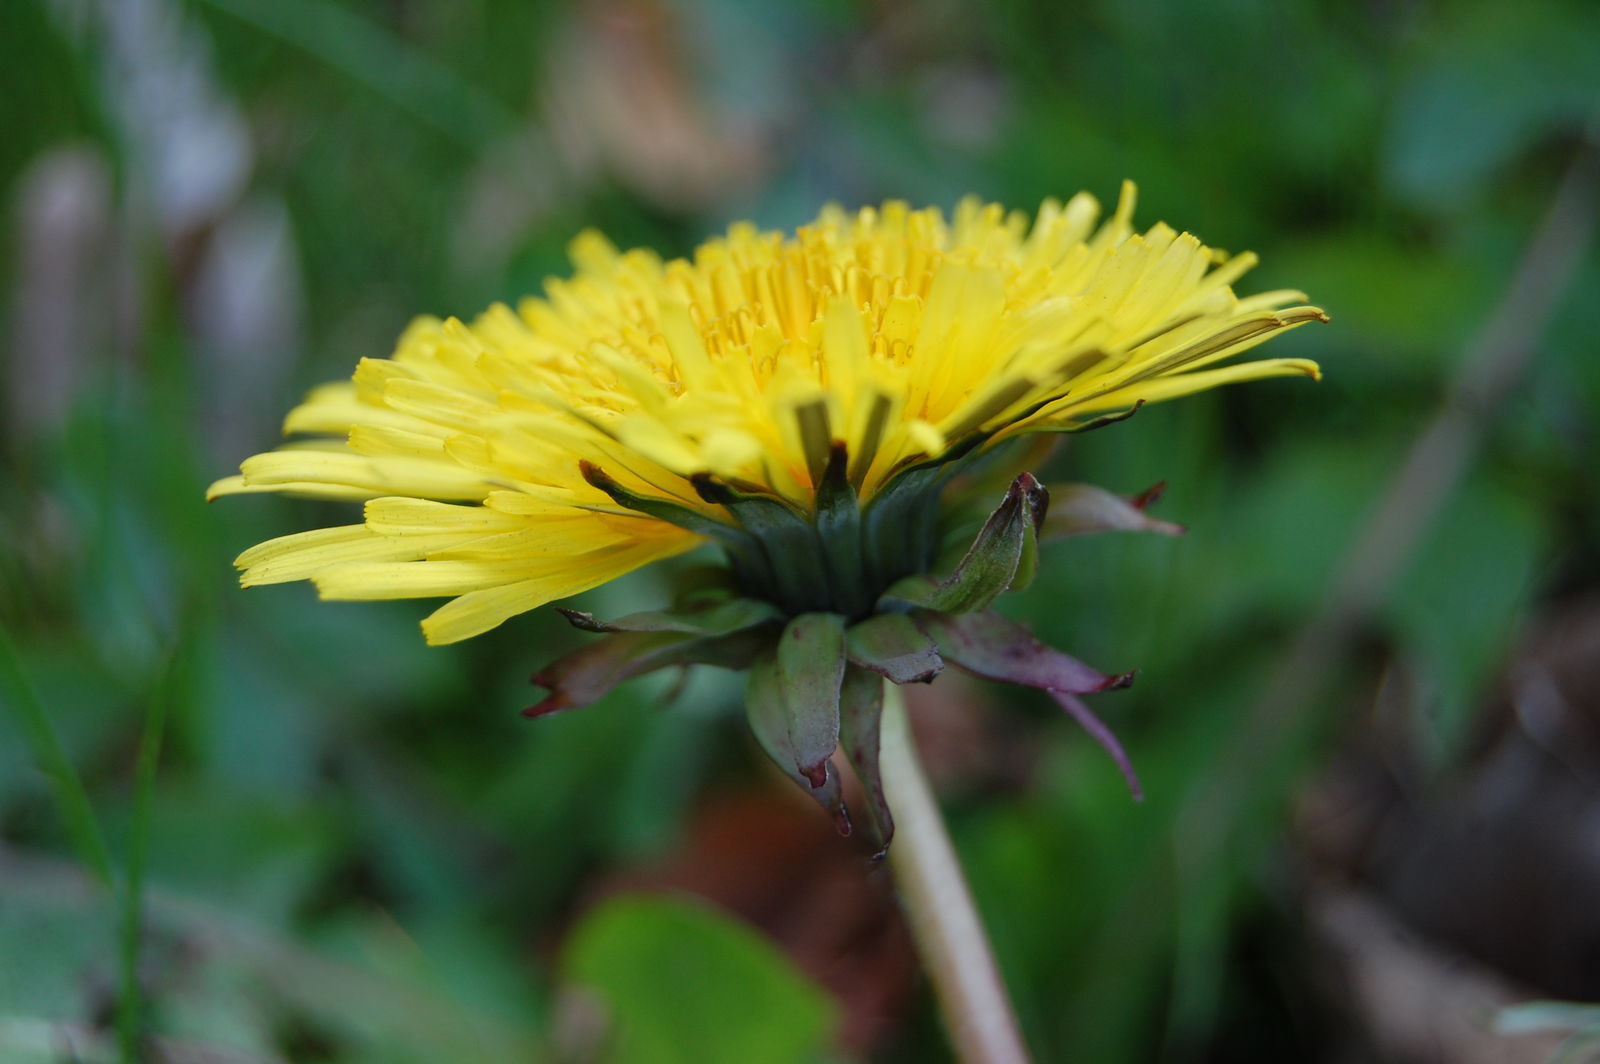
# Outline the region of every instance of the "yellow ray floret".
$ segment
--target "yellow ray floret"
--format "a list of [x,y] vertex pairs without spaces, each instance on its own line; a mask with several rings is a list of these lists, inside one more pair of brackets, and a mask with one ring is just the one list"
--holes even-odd
[[245,461],[239,475],[217,482],[211,495],[269,491],[367,501],[364,524],[284,537],[253,548],[238,559],[247,585],[310,578],[326,598],[454,597],[423,624],[430,643],[453,641],[702,541],[692,532],[623,508],[584,477],[585,462],[626,491],[728,521],[727,510],[702,498],[691,479],[704,475],[775,495],[808,512],[829,454],[842,443],[852,486],[864,505],[906,466],[1031,432],[1068,431],[1105,415],[1238,381],[1319,372],[1303,358],[1225,363],[1279,333],[1327,317],[1292,290],[1236,298],[1230,286],[1256,261],[1249,253],[1227,258],[1164,225],[1132,230],[1133,186],[1125,185],[1116,212],[1098,226],[1099,204],[1087,194],[1045,203],[1034,218],[968,199],[951,216],[894,202],[852,213],[831,206],[791,237],[738,224],[687,259],[665,262],[647,250],[620,252],[597,233],[584,233],[571,246],[575,272],[514,309],[496,305],[472,324],[421,318],[406,331],[391,359],[363,359],[350,381],[316,388],[287,418],[285,430],[312,437]]

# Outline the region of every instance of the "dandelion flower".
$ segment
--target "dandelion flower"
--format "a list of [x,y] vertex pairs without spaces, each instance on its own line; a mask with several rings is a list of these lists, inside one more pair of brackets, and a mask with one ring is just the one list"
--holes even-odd
[[[841,744],[871,789],[882,676],[899,683],[930,679],[948,659],[978,674],[1044,688],[1120,756],[1075,695],[1123,684],[1044,647],[986,608],[998,593],[1028,582],[1049,494],[1023,473],[972,540],[956,478],[1007,442],[1028,434],[1073,432],[1121,418],[1147,404],[1255,378],[1319,375],[1316,363],[1296,358],[1236,359],[1274,335],[1327,317],[1295,290],[1236,297],[1231,285],[1256,262],[1250,253],[1228,257],[1161,223],[1139,234],[1132,226],[1133,188],[1127,184],[1108,220],[1089,194],[1044,203],[1033,218],[969,198],[949,216],[894,201],[852,213],[830,206],[791,237],[740,223],[680,261],[617,248],[592,231],[572,243],[573,274],[515,308],[494,306],[471,324],[423,317],[405,331],[392,358],[361,360],[351,380],[319,387],[287,417],[285,447],[249,458],[210,493],[281,492],[364,502],[363,522],[270,539],[239,556],[245,586],[311,579],[325,599],[449,598],[421,623],[428,643],[452,643],[649,563],[712,542],[728,555],[726,575],[667,610],[606,623],[568,610],[574,625],[609,634],[537,677],[552,692],[537,713],[591,702],[624,678],[668,665],[707,663],[750,668],[750,724],[776,762],[842,817],[828,756]],[[1059,496],[1055,528],[1066,533],[1112,528],[1175,529],[1143,517],[1141,505],[1081,486]],[[871,810],[886,840],[887,809]]]
[[[420,318],[403,335],[391,359],[362,359],[351,380],[319,387],[286,418],[285,432],[303,438],[247,461],[209,493],[280,492],[365,502],[364,522],[273,539],[240,555],[245,586],[311,578],[325,599],[452,598],[422,623],[429,643],[450,643],[708,540],[731,544],[742,578],[792,614],[851,599],[864,609],[892,580],[930,564],[937,492],[963,460],[1025,433],[1072,431],[1138,407],[1241,380],[1319,373],[1306,359],[1231,360],[1275,334],[1325,317],[1293,290],[1236,298],[1230,285],[1256,261],[1250,253],[1227,258],[1165,225],[1134,233],[1132,186],[1126,186],[1115,214],[1096,228],[1098,205],[1089,194],[1043,205],[1031,225],[1026,215],[967,199],[950,218],[895,202],[849,214],[832,206],[791,238],[739,224],[686,259],[665,262],[648,250],[619,251],[594,231],[573,241],[574,274],[514,309],[497,304],[471,324]],[[837,462],[833,490],[866,517],[862,558],[826,558],[823,581],[765,536],[769,517],[830,522],[828,471]]]

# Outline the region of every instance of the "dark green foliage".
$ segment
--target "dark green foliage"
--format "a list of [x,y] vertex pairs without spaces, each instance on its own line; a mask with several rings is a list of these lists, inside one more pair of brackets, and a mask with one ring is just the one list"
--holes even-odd
[[[1269,671],[1329,590],[1335,567],[1500,294],[1600,95],[1600,23],[1588,2],[1359,4],[1319,0],[953,4],[685,3],[639,37],[555,3],[186,0],[158,5],[203,60],[195,82],[243,123],[246,169],[207,212],[178,226],[156,210],[160,123],[134,122],[127,64],[171,65],[151,51],[118,56],[99,3],[0,2],[0,274],[7,287],[0,483],[0,618],[54,734],[44,739],[14,676],[0,698],[0,1060],[36,1061],[34,1019],[84,1028],[82,1060],[116,1059],[115,1007],[123,959],[144,988],[136,1014],[146,1033],[272,1059],[485,1064],[550,1054],[572,982],[608,996],[641,1040],[702,1038],[716,1005],[730,1022],[722,1058],[811,1061],[852,1059],[827,1045],[829,1009],[817,989],[720,916],[643,901],[581,917],[603,882],[678,851],[692,819],[753,781],[737,676],[708,668],[665,708],[663,678],[622,685],[589,710],[528,722],[529,673],[592,639],[547,610],[450,649],[422,646],[419,603],[321,604],[304,585],[237,590],[228,561],[267,535],[354,519],[350,507],[262,497],[203,505],[204,485],[274,439],[274,424],[301,389],[384,353],[414,313],[463,314],[535,290],[583,225],[675,255],[734,217],[792,226],[825,200],[941,202],[971,191],[1023,208],[1085,187],[1110,200],[1124,176],[1141,183],[1140,224],[1162,219],[1263,261],[1240,289],[1305,288],[1335,323],[1274,341],[1274,354],[1321,360],[1325,382],[1270,381],[1161,407],[1066,441],[1040,479],[1093,483],[1123,495],[1168,482],[1157,516],[1187,526],[1187,537],[1083,536],[1043,547],[1033,587],[1000,603],[1044,642],[1093,663],[1140,670],[1136,687],[1095,703],[1116,724],[1149,796],[1134,805],[1109,761],[1040,696],[991,693],[994,725],[1029,756],[987,767],[949,796],[954,831],[1038,1059],[1107,1064],[1225,1054],[1229,1061],[1327,1059],[1278,1002],[1314,998],[1307,957],[1246,971],[1239,936],[1288,923],[1286,808],[1369,706],[1380,674],[1409,677],[1419,788],[1450,778],[1529,617],[1600,584],[1600,367],[1596,261],[1585,263],[1520,389],[1480,399],[1485,444],[1337,674],[1253,764],[1230,761]],[[834,506],[818,520],[858,521],[863,557],[818,557],[821,578],[884,565],[912,532],[918,560],[939,550],[922,486],[861,511]],[[257,207],[284,221],[288,294],[249,271],[230,224]],[[634,576],[571,604],[598,618],[625,618],[671,600],[667,570]],[[924,1062],[940,1041],[929,1010],[894,1015],[876,1059]],[[846,746],[873,747],[871,673],[847,667],[838,722]],[[39,168],[88,157],[106,202],[41,200]],[[690,104],[689,121],[627,127],[643,110],[593,104],[597,84]],[[119,884],[142,864],[142,898],[108,894],[74,845],[99,834]],[[94,828],[60,785],[55,745],[86,786]],[[852,654],[882,667],[919,649],[885,639]],[[723,615],[704,632],[643,632],[644,639],[738,639]],[[158,771],[145,729],[158,688],[166,716]],[[215,316],[286,329],[244,345]],[[1225,789],[1246,798],[1220,825],[1210,817]],[[630,79],[661,68],[682,74],[669,88]],[[132,903],[142,903],[144,936],[126,940]],[[1253,1044],[1229,1036],[1253,1024],[1273,1027]]]

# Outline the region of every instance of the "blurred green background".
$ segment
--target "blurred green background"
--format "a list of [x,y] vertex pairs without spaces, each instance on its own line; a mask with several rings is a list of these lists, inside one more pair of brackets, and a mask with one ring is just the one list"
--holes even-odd
[[[306,388],[384,353],[414,313],[470,315],[565,271],[564,244],[584,226],[677,255],[736,218],[789,228],[828,201],[950,203],[969,191],[1015,206],[1138,180],[1142,226],[1161,219],[1264,261],[1240,288],[1302,287],[1335,321],[1274,342],[1272,353],[1321,360],[1324,383],[1271,381],[1162,407],[1064,445],[1044,472],[1131,493],[1166,479],[1158,514],[1192,528],[1185,539],[1101,536],[1055,546],[1040,582],[1008,605],[1049,641],[1107,669],[1141,669],[1134,689],[1098,700],[1143,773],[1149,800],[1132,804],[1107,759],[1041,699],[945,678],[914,700],[918,732],[1039,1061],[1535,1061],[1551,1041],[1491,1033],[1493,1008],[1526,997],[1600,998],[1600,264],[1588,248],[1595,170],[1574,169],[1600,92],[1600,17],[1592,2],[1091,0],[1083,4],[804,0],[454,0],[3,0],[0,20],[0,285],[5,381],[0,446],[0,1060],[905,1062],[949,1059],[885,883],[753,751],[727,675],[695,676],[674,701],[644,681],[581,713],[526,723],[530,671],[580,638],[546,609],[461,646],[425,649],[416,626],[426,603],[320,604],[303,584],[239,592],[230,558],[259,539],[349,518],[345,507],[260,496],[204,506],[204,485],[276,441],[278,419]],[[647,572],[584,597],[604,614],[658,602],[667,575]],[[1430,424],[1438,444],[1381,520],[1374,507]],[[1558,215],[1530,266],[1520,258],[1554,202]]]

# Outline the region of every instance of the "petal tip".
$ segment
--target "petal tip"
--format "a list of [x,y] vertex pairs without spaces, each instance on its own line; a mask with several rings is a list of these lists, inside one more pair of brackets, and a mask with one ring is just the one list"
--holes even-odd
[[809,766],[799,766],[798,771],[806,780],[813,789],[820,789],[826,785],[828,778],[828,763],[825,759]]
[[1100,687],[1096,693],[1130,688],[1135,680],[1137,669],[1123,673],[1109,676],[1104,685]]
[[243,475],[235,474],[230,476],[217,479],[206,488],[204,499],[209,504],[224,495],[234,494],[243,490],[246,485]]
[[1136,509],[1143,511],[1158,501],[1165,493],[1167,489],[1167,481],[1161,480],[1129,499],[1129,503]]

